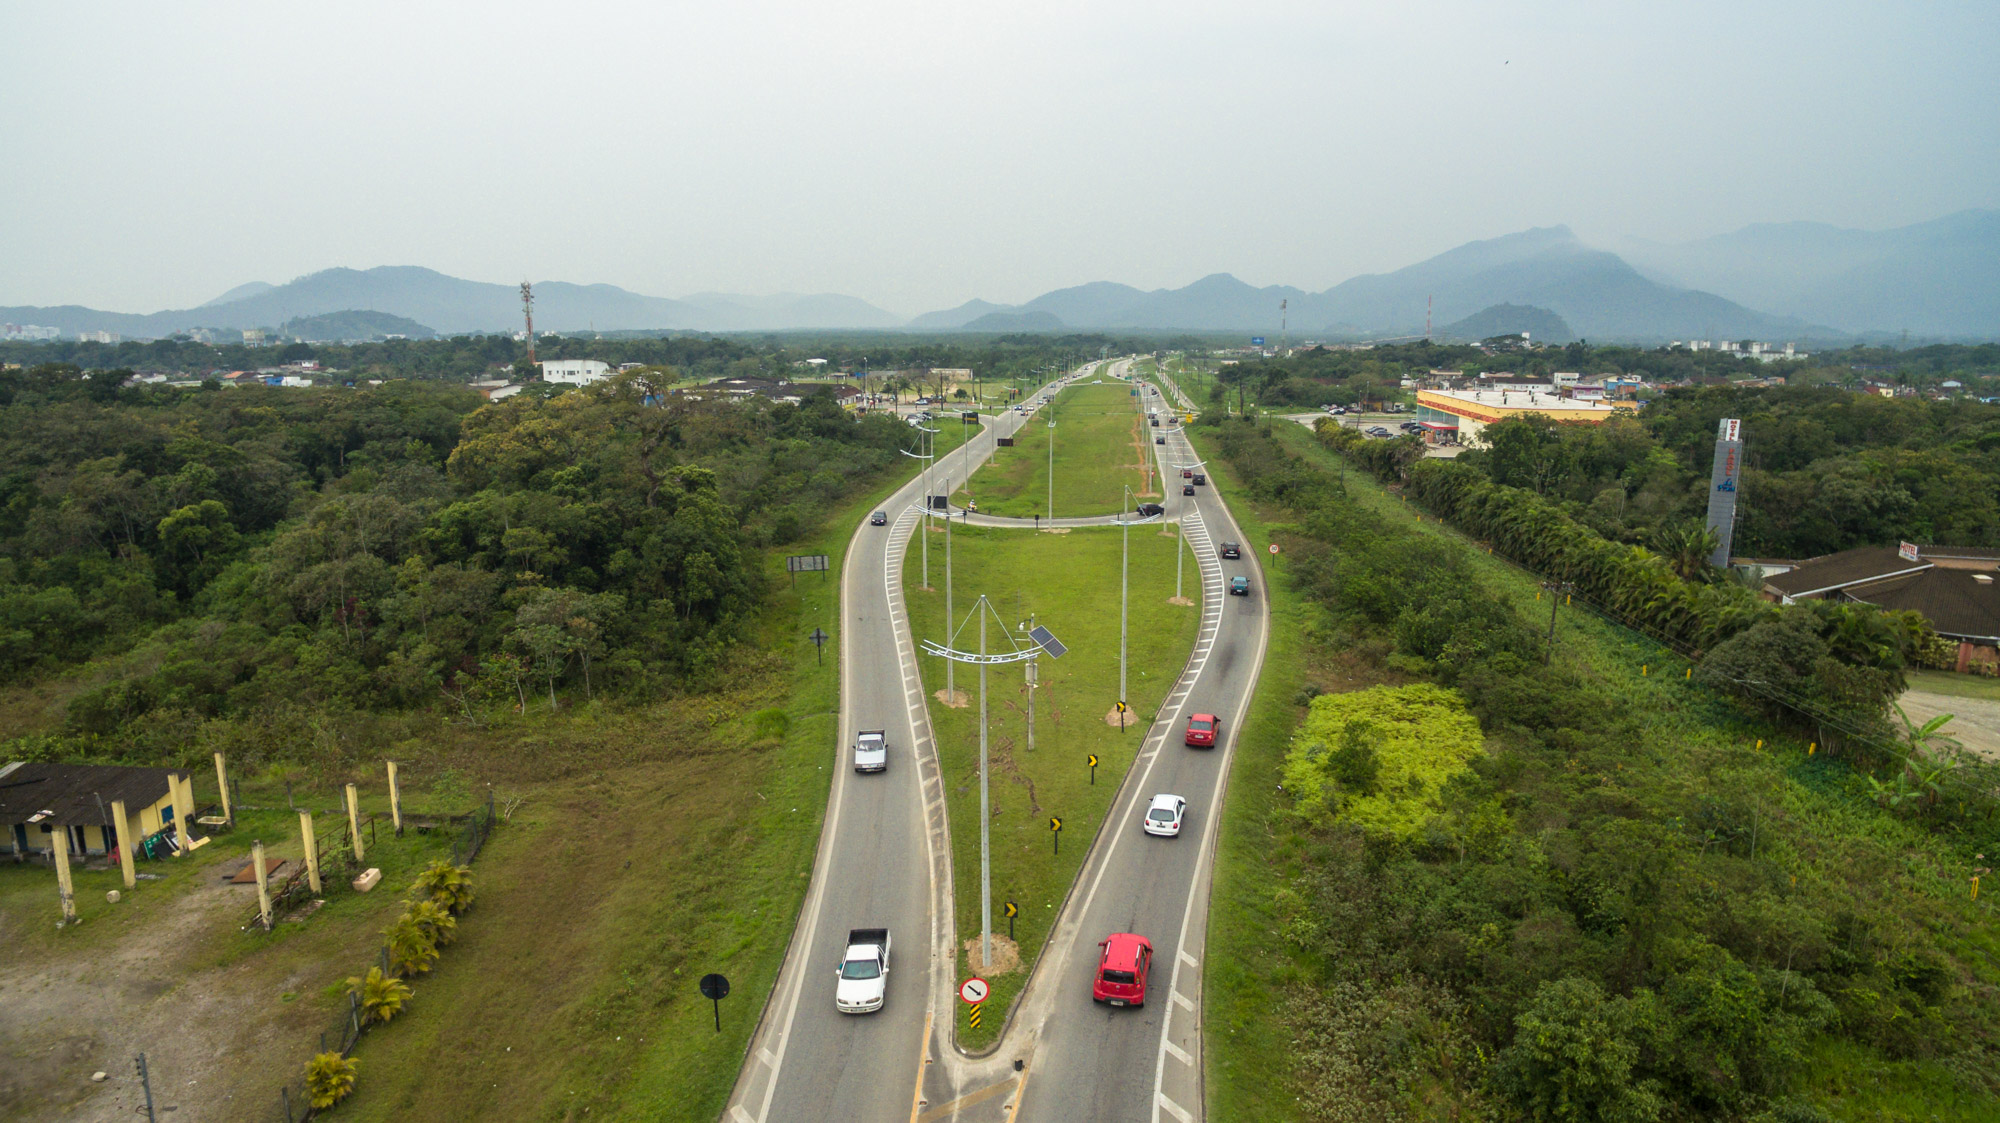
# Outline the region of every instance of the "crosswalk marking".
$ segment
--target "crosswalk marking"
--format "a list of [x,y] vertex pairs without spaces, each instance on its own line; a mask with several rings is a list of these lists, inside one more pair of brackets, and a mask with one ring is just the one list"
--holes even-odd
[[1191,1113],[1177,1104],[1163,1093],[1159,1093],[1157,1098],[1160,1106],[1171,1114],[1182,1123],[1192,1123],[1193,1117]]

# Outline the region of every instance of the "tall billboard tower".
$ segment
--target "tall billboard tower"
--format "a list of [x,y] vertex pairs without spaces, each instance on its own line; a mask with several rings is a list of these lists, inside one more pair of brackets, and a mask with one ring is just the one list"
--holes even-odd
[[1710,564],[1718,568],[1727,568],[1731,552],[1740,480],[1742,452],[1741,423],[1739,419],[1724,419],[1719,422],[1711,479],[1706,525],[1716,536],[1719,545],[1710,558]]

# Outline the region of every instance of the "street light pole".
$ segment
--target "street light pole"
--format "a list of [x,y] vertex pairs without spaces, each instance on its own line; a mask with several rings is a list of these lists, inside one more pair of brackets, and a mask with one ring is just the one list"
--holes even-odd
[[[947,627],[949,628],[953,619],[953,598],[951,536],[949,506],[944,520],[945,554],[946,611]],[[954,676],[954,662],[947,660],[947,705],[955,705],[956,699]],[[945,480],[945,496],[950,495],[949,476]]]
[[[1128,702],[1127,679],[1127,653],[1129,586],[1129,521],[1121,511],[1121,536],[1122,540],[1119,671],[1120,678],[1118,701],[1122,707]],[[1121,731],[1125,726],[1128,712],[1121,710],[1119,716]],[[1131,508],[1131,493],[1127,484],[1125,508],[1128,512]]]
[[979,766],[980,788],[981,906],[982,921],[981,968],[986,970],[992,964],[991,947],[990,846],[989,842],[990,822],[988,774],[988,721],[986,645],[987,635],[987,601],[983,593],[978,604],[981,660],[979,665],[980,715]]

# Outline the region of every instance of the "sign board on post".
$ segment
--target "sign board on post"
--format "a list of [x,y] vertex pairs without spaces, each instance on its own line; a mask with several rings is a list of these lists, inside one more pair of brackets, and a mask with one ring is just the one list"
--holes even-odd
[[1253,346],[1258,347],[1263,347],[1266,343],[1266,337],[1253,337],[1251,341]]
[[959,990],[961,1000],[969,1004],[976,1004],[984,1001],[990,992],[990,987],[984,979],[977,977],[971,977],[963,981]]
[[827,572],[829,568],[829,555],[794,555],[787,557],[787,570],[795,587],[796,582],[796,574],[802,572]]
[[1912,562],[1920,561],[1919,547],[1911,542],[1899,542],[1898,554],[1901,559]]
[[1712,470],[1708,505],[1705,526],[1716,536],[1717,547],[1708,560],[1716,568],[1727,568],[1731,551],[1741,469],[1742,437],[1740,419],[1721,419],[1719,423]]

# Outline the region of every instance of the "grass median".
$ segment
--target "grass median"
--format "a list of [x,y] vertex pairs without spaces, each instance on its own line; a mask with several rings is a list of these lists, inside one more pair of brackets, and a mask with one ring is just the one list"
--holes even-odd
[[1054,418],[1054,515],[1062,517],[1110,514],[1125,509],[1125,487],[1132,487],[1136,501],[1159,496],[1160,480],[1153,463],[1151,429],[1131,395],[1132,383],[1107,379],[1102,385],[1085,381],[1061,391],[1053,402],[1021,426],[1015,446],[997,449],[994,457],[953,494],[956,504],[976,499],[981,513],[1018,517],[1049,516],[1050,419]]
[[[955,613],[964,621],[983,592],[998,615],[988,620],[988,651],[1012,650],[1007,630],[1032,616],[1069,646],[1062,660],[1041,659],[1034,750],[1027,750],[1024,670],[1018,663],[987,671],[993,911],[997,936],[1007,935],[1002,903],[1016,901],[1019,969],[986,973],[993,990],[981,1028],[958,1027],[958,1041],[978,1050],[995,1040],[1123,778],[1167,693],[1186,663],[1199,625],[1199,580],[1190,561],[1184,588],[1191,605],[1173,605],[1177,536],[1156,524],[1131,529],[1128,698],[1138,720],[1122,732],[1107,722],[1118,689],[1120,531],[1110,528],[1048,533],[953,527]],[[929,698],[951,819],[957,930],[962,942],[979,933],[978,668],[958,666],[954,682],[968,704],[958,709]],[[936,640],[945,635],[943,590],[922,591],[915,566],[905,566],[906,594],[915,638]],[[924,686],[934,693],[946,685],[942,660],[921,655]],[[959,648],[977,650],[977,620],[954,641]],[[1061,850],[1056,854],[1049,818],[1063,819]],[[975,974],[961,943],[959,975]],[[1093,785],[1087,760],[1093,753],[1100,759]]]

